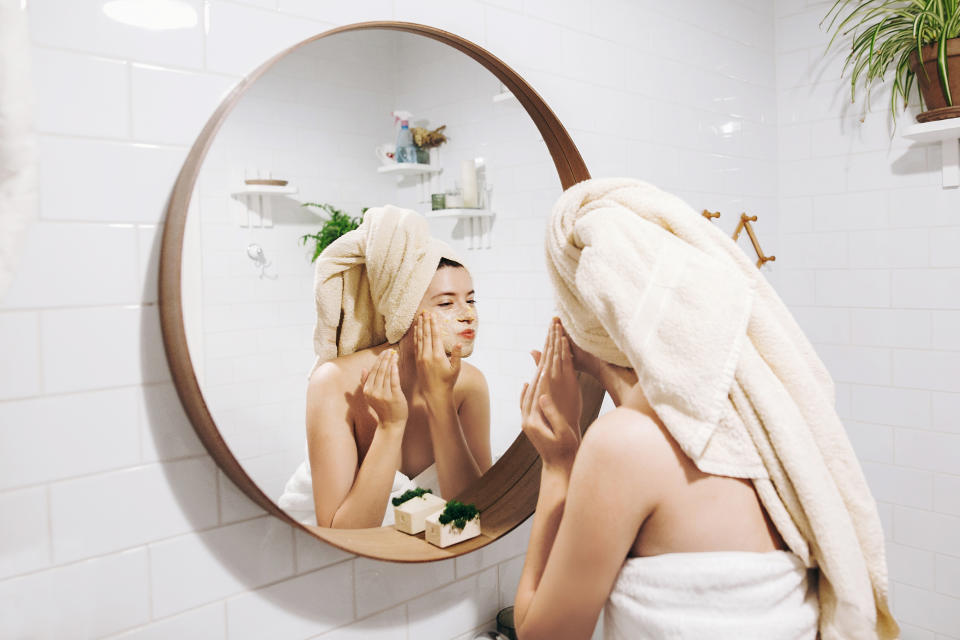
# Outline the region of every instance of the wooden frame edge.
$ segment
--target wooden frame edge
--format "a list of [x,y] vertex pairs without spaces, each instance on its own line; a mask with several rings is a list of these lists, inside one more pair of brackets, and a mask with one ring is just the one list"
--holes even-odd
[[[191,198],[204,159],[221,125],[248,88],[286,55],[317,40],[347,31],[374,30],[400,31],[431,38],[463,52],[490,71],[514,94],[541,133],[556,167],[563,190],[591,177],[575,144],[552,110],[526,81],[496,56],[466,39],[434,27],[412,23],[389,21],[373,21],[342,26],[321,33],[279,52],[240,81],[215,110],[193,144],[175,182],[166,210],[160,255],[159,282],[159,308],[164,349],[178,396],[203,445],[223,472],[245,494],[268,513],[345,551],[373,559],[400,562],[429,562],[458,556],[487,545],[525,521],[534,511],[539,489],[539,457],[522,432],[495,465],[459,498],[476,503],[483,513],[484,536],[443,550],[388,528],[342,530],[303,525],[289,516],[256,485],[237,460],[222,437],[203,398],[188,350],[182,312],[181,281],[183,238]],[[596,417],[602,397],[594,389],[584,397],[584,415]]]

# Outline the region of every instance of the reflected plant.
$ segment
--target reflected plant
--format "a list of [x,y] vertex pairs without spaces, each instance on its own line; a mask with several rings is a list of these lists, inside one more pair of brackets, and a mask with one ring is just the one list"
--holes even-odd
[[325,211],[331,216],[324,223],[320,231],[314,234],[306,234],[300,238],[301,245],[305,247],[310,240],[314,242],[314,252],[310,262],[315,262],[325,248],[347,232],[357,229],[362,221],[363,215],[368,208],[362,208],[360,217],[355,218],[327,203],[315,203],[310,202],[302,204],[305,207],[315,207]]
[[445,507],[438,520],[442,526],[452,522],[452,528],[460,530],[464,529],[467,523],[478,516],[479,512],[475,505],[471,504],[465,504],[456,500],[451,500],[446,503]]

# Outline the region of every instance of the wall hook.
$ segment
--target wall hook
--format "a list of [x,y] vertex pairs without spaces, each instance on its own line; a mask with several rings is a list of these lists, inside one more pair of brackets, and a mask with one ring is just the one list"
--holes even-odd
[[745,227],[758,257],[758,260],[756,264],[757,268],[761,268],[764,263],[768,261],[775,261],[775,256],[764,256],[752,227],[751,222],[757,221],[757,216],[747,216],[746,213],[742,213],[740,219],[733,235],[733,240],[736,241],[741,232]]
[[274,280],[278,277],[276,274],[272,275],[267,274],[266,270],[272,263],[266,259],[262,247],[258,244],[252,243],[247,246],[246,252],[248,256],[255,264],[255,266],[259,268],[259,278],[263,279],[264,278]]

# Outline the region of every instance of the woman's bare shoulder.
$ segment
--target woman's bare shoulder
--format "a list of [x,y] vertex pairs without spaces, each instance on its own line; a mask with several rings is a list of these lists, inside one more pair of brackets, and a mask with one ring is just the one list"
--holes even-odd
[[598,417],[585,433],[578,455],[578,460],[582,457],[590,464],[602,468],[618,469],[633,481],[641,481],[652,476],[660,476],[671,469],[679,469],[670,439],[655,415],[631,407],[621,406]]
[[358,352],[345,355],[323,363],[311,374],[308,384],[308,397],[328,396],[335,395],[342,398],[343,391],[355,387],[359,382],[363,368],[368,367],[372,358],[367,349]]
[[456,383],[456,387],[460,387],[465,391],[472,391],[487,388],[487,383],[484,375],[480,369],[473,365],[461,360],[461,371]]

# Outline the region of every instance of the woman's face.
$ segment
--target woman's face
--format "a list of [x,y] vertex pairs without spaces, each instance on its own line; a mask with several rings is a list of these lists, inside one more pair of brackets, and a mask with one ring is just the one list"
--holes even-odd
[[437,270],[416,312],[430,311],[435,316],[445,351],[449,355],[457,343],[462,345],[461,357],[466,357],[472,353],[478,327],[478,323],[472,278],[466,268],[445,266]]

